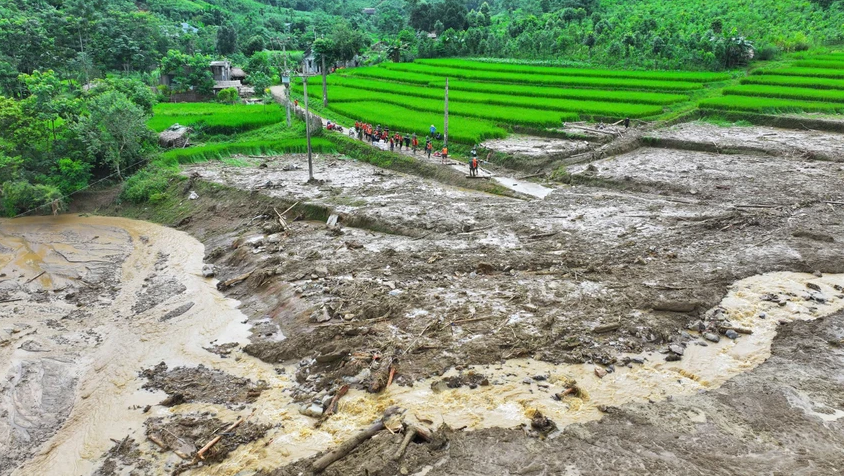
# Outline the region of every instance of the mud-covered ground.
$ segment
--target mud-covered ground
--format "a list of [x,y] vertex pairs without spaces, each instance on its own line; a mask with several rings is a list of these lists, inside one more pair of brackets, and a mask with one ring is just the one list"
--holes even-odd
[[[254,406],[267,410],[276,401],[265,397],[277,383],[265,371],[270,367],[291,380],[284,392],[316,423],[345,384],[353,391],[381,392],[390,380],[401,387],[451,371],[523,357],[555,364],[588,362],[603,372],[639,362],[630,356],[650,355],[659,360],[684,360],[682,349],[705,344],[705,331],[728,340],[729,324],[712,326],[712,311],[736,280],[773,271],[844,273],[844,196],[841,164],[822,160],[844,145],[844,138],[833,134],[757,128],[717,128],[696,122],[655,133],[674,140],[568,169],[573,186],[541,182],[553,191],[542,199],[516,199],[480,193],[377,168],[332,154],[315,158],[316,183],[308,184],[305,156],[243,158],[250,166],[193,165],[184,174],[194,178],[171,189],[177,196],[167,223],[198,237],[226,295],[239,300],[252,333],[247,346],[196,340],[224,371],[209,367],[185,369],[178,360],[157,366],[146,357],[132,384],[160,391],[145,426],[164,435],[167,451],[195,447]],[[842,317],[838,314],[820,321],[781,326],[771,360],[717,389],[658,402],[606,408],[603,420],[549,432],[506,428],[471,431],[441,428],[432,443],[411,443],[401,461],[389,459],[402,437],[384,432],[329,468],[326,474],[759,474],[774,473],[838,474],[841,470],[843,403],[833,382],[841,380]],[[201,322],[203,309],[189,307],[191,293],[169,270],[172,260],[160,259],[127,310],[155,320],[162,329],[185,318]],[[161,470],[148,443],[117,439],[100,471],[132,468],[142,475]],[[230,458],[252,463],[285,432],[257,417],[242,445],[270,435],[268,441]],[[298,474],[310,471],[313,458],[287,465],[289,458],[264,474]],[[254,356],[267,366],[251,378],[234,371]],[[490,378],[472,375],[442,385],[484,386]],[[708,135],[721,146],[717,151],[699,147]],[[538,376],[528,387],[542,393],[549,386]],[[170,455],[168,470],[180,470],[183,461]],[[220,457],[237,448],[220,445]],[[559,155],[581,153],[576,146]]]

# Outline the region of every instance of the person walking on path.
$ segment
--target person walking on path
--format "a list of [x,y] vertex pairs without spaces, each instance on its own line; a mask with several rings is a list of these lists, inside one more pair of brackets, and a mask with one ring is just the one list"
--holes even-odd
[[390,137],[389,140],[390,152],[394,151],[395,142],[393,137]]
[[432,154],[433,146],[432,148],[432,143],[429,139],[428,141],[427,139],[425,148],[426,150],[428,159],[430,159]]
[[418,146],[418,139],[415,132],[414,134],[413,132],[412,139],[412,143],[413,153],[415,154],[417,150]]
[[478,169],[479,163],[477,155],[476,147],[472,147],[469,165],[470,175],[472,177],[478,177]]
[[443,165],[447,164],[448,150],[447,146],[444,144],[442,151],[441,157],[442,159],[442,163]]
[[409,150],[410,149],[411,139],[409,135],[405,134],[404,137],[404,142],[405,150]]

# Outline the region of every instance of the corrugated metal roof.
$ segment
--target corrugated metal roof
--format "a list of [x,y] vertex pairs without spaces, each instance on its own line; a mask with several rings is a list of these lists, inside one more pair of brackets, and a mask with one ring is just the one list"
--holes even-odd
[[236,88],[240,88],[242,85],[241,81],[237,80],[233,81],[217,81],[214,87],[214,89]]

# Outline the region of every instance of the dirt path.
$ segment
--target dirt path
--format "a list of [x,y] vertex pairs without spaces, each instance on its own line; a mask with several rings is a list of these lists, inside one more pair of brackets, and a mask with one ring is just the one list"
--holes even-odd
[[[478,175],[479,180],[491,179],[508,189],[538,198],[543,199],[553,190],[537,183],[517,179],[506,174],[491,171],[483,168]],[[419,160],[425,160],[431,163],[451,166],[457,170],[469,176],[468,164],[451,159],[442,160],[438,152],[429,158],[424,151],[424,135],[419,135],[420,142],[419,151],[415,153],[411,150],[396,147],[392,152],[401,154]],[[286,101],[284,86],[271,86],[271,93],[278,103],[284,105]],[[385,151],[389,151],[389,144],[382,142],[370,142],[371,146]],[[325,133],[348,134],[350,130],[354,129],[353,125],[347,124],[340,124],[344,126],[344,132],[325,131]],[[310,111],[311,116],[319,118],[325,130],[329,120]],[[304,107],[297,107],[298,111],[304,114]]]

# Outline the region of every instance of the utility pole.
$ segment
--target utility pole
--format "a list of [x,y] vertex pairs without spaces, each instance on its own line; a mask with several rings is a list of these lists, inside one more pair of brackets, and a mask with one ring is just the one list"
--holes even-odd
[[286,98],[285,102],[286,108],[286,114],[287,126],[290,127],[291,125],[290,100],[290,75],[287,64],[286,43],[286,38],[283,44],[284,67],[284,71],[282,81],[284,83],[284,77],[287,76],[287,81],[284,85],[285,87]]
[[307,81],[307,75],[302,74],[305,111],[306,132],[307,144],[308,167],[309,171],[309,183],[314,180],[313,171],[312,155],[309,108],[308,104]]
[[445,88],[445,107],[444,130],[444,147],[447,147],[448,143],[448,87],[449,83],[448,81],[448,77],[446,77]]
[[323,107],[327,107],[328,103],[327,92],[327,73],[325,65],[325,52],[321,56],[322,79],[323,97]]

